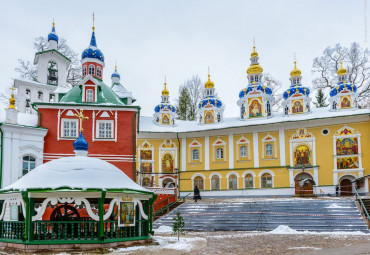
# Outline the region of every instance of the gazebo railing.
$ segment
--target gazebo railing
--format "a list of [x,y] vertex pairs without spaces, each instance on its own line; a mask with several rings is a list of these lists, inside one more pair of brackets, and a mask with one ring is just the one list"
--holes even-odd
[[25,222],[23,221],[0,221],[0,239],[1,239],[22,240],[24,236],[25,230]]

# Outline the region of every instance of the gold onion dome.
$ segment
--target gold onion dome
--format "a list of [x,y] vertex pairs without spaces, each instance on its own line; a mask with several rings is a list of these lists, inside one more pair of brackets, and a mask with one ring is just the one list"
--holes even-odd
[[169,92],[166,87],[166,81],[164,84],[164,89],[162,91],[162,95],[167,95],[168,97],[169,93]]
[[340,67],[340,68],[337,72],[338,75],[343,75],[347,73],[346,67],[345,69],[343,66],[343,64],[341,60]]
[[251,54],[252,59],[253,58],[258,57],[258,54],[255,50],[255,46],[253,46],[253,52]]
[[205,88],[214,88],[214,84],[210,79],[210,74],[208,74],[208,80],[205,84]]
[[294,77],[301,76],[301,70],[297,68],[296,63],[296,61],[294,61],[294,68],[290,73],[291,77]]
[[[259,65],[257,61],[256,62],[251,64],[249,68],[247,70],[247,74],[254,74],[261,73],[263,72],[263,68]],[[255,50],[255,46],[253,46],[253,52],[251,53],[251,57],[254,58],[258,57],[258,53]]]

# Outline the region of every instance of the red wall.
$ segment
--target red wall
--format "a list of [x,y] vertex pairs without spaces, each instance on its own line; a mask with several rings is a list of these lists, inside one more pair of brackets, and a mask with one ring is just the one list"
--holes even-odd
[[[92,124],[93,120],[92,115],[92,110],[84,109],[83,115],[89,117],[89,119],[83,121],[83,134],[89,145],[88,154],[106,154],[102,157],[109,156],[113,157],[120,155],[121,158],[124,157],[126,162],[116,162],[112,160],[105,160],[121,169],[124,172],[131,178],[133,178],[133,129],[133,114],[136,112],[122,110],[117,112],[117,126],[113,128],[117,128],[117,142],[113,141],[92,141]],[[44,151],[44,163],[51,160],[50,158],[46,157],[49,153],[53,154],[74,154],[73,144],[74,140],[62,140],[64,139],[57,140],[58,109],[52,109],[40,108],[39,110],[41,114],[41,126],[49,129],[45,138]],[[101,119],[114,119],[114,115],[112,118],[97,118],[94,120]],[[60,157],[64,155],[56,155],[56,157]],[[111,108],[113,114],[115,110]],[[68,116],[68,118],[77,118]],[[95,114],[99,111],[95,110]],[[62,123],[60,120],[60,126]]]

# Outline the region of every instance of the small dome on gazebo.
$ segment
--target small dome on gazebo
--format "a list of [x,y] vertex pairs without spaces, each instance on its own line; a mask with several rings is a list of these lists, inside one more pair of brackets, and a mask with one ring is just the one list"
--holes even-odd
[[114,189],[124,189],[136,191],[152,192],[147,190],[133,181],[117,167],[105,161],[96,158],[83,156],[75,156],[73,157],[65,157],[51,161],[37,167],[21,178],[12,184],[2,189],[3,191],[8,190],[52,189],[66,188],[67,189],[80,189],[84,190],[89,189],[101,189],[105,190]]

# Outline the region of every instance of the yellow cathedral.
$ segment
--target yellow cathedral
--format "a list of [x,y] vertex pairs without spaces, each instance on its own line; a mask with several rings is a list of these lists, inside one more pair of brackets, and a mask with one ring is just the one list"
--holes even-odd
[[295,61],[290,76],[290,87],[283,93],[282,112],[272,112],[272,106],[275,100],[270,87],[263,85],[263,69],[259,63],[259,57],[254,46],[250,59],[251,63],[247,70],[248,85],[240,91],[237,103],[240,108],[240,117],[224,118],[223,113],[225,106],[215,92],[215,84],[211,81],[210,72],[204,87],[203,98],[199,104],[199,115],[195,121],[186,121],[176,120],[176,109],[170,102],[166,82],[162,95],[161,103],[156,106],[153,117],[140,117],[140,130],[137,141],[137,158],[138,180],[144,187],[177,189],[182,196],[192,192],[196,185],[201,191],[203,197],[228,196],[249,196],[334,195],[338,185],[340,195],[350,195],[355,187],[360,193],[369,193],[370,155],[370,113],[370,109],[357,109],[357,85],[347,82],[347,72],[342,63],[338,71],[338,84],[330,93],[329,107],[311,108],[310,89],[302,85],[302,77]]

